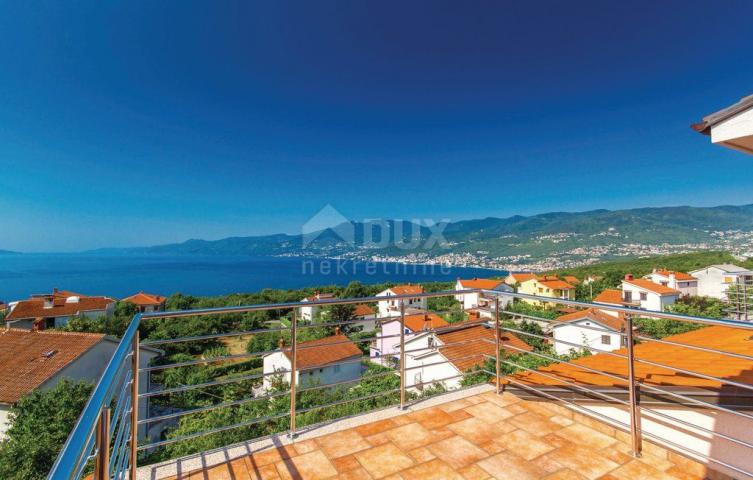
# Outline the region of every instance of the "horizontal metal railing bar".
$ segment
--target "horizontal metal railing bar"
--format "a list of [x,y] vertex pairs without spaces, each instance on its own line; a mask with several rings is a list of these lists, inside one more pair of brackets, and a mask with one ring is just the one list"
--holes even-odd
[[257,397],[248,397],[241,399],[228,402],[223,402],[202,407],[147,418],[138,420],[137,424],[142,425],[185,416],[217,409],[237,406],[256,401],[281,397],[289,395],[290,391],[283,391]]
[[749,322],[730,320],[723,320],[704,317],[695,317],[681,314],[634,308],[622,307],[598,303],[593,303],[583,302],[558,298],[553,298],[513,292],[504,292],[489,290],[483,290],[482,294],[496,297],[511,298],[515,298],[523,300],[530,300],[548,303],[554,303],[583,308],[596,308],[626,313],[635,316],[648,316],[654,318],[659,318],[711,325],[732,327],[753,330],[753,324]]
[[[555,319],[548,319],[544,317],[539,317],[531,315],[525,314],[519,314],[511,312],[506,312],[500,311],[500,314],[503,314],[519,316],[523,318],[531,320],[544,322],[550,324],[560,324],[565,325],[565,323],[559,322]],[[582,328],[588,330],[604,333],[604,332],[611,333],[618,335],[622,337],[626,337],[627,335],[625,332],[602,328],[589,326],[578,324],[578,328]],[[508,327],[501,327],[507,331]]]
[[[404,368],[403,370],[406,371],[424,368],[427,367],[436,366],[451,363],[448,359],[443,361],[437,362],[409,367]],[[478,353],[455,358],[452,360],[459,361],[463,360],[477,357],[486,355],[482,353]]]
[[231,425],[219,427],[212,429],[183,436],[143,445],[137,447],[138,452],[178,442],[188,440],[229,430],[250,426],[256,424],[289,416],[289,412],[288,412],[262,417]]
[[720,432],[716,432],[710,429],[686,421],[644,406],[641,406],[641,411],[669,420],[690,428],[698,430],[716,437],[722,438],[728,441],[753,449],[753,445]]
[[151,346],[187,342],[208,340],[212,339],[232,337],[236,336],[255,335],[272,332],[290,331],[290,327],[283,327],[279,328],[272,328],[258,329],[243,331],[228,332],[195,336],[164,339],[146,340],[140,343],[144,346]]
[[[406,388],[418,388],[416,387],[429,384],[433,384],[442,382],[458,378],[465,377],[465,373],[460,373],[462,374],[457,374],[452,376],[424,381],[411,384],[412,385],[406,385]],[[448,392],[443,392],[439,394],[447,393]]]
[[745,413],[707,402],[674,392],[657,387],[639,381],[635,383],[643,389],[646,389],[660,394],[664,394],[685,401],[695,404],[702,407],[721,411],[735,415],[749,420],[753,420],[753,415],[749,415]]
[[[617,357],[626,359],[629,358],[625,355],[614,353],[614,351],[604,350],[585,344],[578,344],[571,342],[563,340],[554,340],[554,344],[562,344],[575,347],[580,349],[584,349]],[[549,340],[549,337],[544,336],[506,327],[503,330],[508,331],[522,335],[529,336],[545,340]]]
[[[358,378],[354,379],[318,385],[312,387],[302,388],[297,388],[297,393],[325,389],[335,387],[352,383],[356,383],[361,381],[365,379],[380,378],[386,376],[396,376],[397,372],[395,370],[391,370],[387,372],[381,372],[377,374],[370,375],[367,377],[362,376]],[[305,385],[305,381],[301,381],[300,384]]]
[[138,394],[140,398],[145,398],[184,392],[192,390],[240,382],[278,375],[292,373],[292,370],[277,370],[271,372],[234,377],[198,384],[185,385],[168,389],[160,390],[155,390]]
[[535,369],[528,368],[507,360],[500,359],[500,362],[522,369],[547,378],[553,379],[568,385],[582,390],[614,402],[624,405],[630,405],[629,401],[622,400],[612,396],[573,382],[563,380],[553,375],[548,374]]
[[270,310],[284,310],[303,307],[340,305],[366,303],[373,303],[381,301],[391,301],[418,298],[430,298],[477,293],[482,293],[482,289],[469,289],[465,290],[456,290],[418,293],[414,294],[381,296],[341,299],[330,299],[302,302],[295,302],[251,305],[231,307],[223,307],[188,310],[181,310],[145,313],[140,315],[143,320],[162,318],[171,318],[191,316],[226,314]]
[[357,401],[365,400],[393,393],[399,392],[401,388],[394,388],[396,389],[387,390],[355,398],[350,399],[346,399],[334,402],[329,403],[324,405],[319,405],[306,408],[302,409],[297,409],[296,413],[299,414],[308,412],[314,410],[321,409],[329,407]]
[[71,472],[76,471],[81,459],[86,454],[82,451],[88,442],[89,434],[93,432],[97,423],[101,409],[109,400],[107,393],[116,374],[124,365],[140,322],[141,314],[136,314],[124,333],[120,343],[115,350],[72,431],[52,467],[48,476],[49,479],[60,480],[68,480]]

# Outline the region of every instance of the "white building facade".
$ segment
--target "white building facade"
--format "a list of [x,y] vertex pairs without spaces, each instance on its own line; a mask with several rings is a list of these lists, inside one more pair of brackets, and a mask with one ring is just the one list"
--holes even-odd
[[[400,316],[401,307],[401,303],[404,303],[406,310],[407,308],[427,310],[427,299],[423,297],[401,299],[384,300],[378,301],[378,309],[379,317],[389,317]],[[425,293],[423,287],[419,285],[399,285],[401,286],[391,287],[381,292],[376,296],[397,296],[419,294]]]
[[753,286],[753,271],[731,264],[722,264],[718,265],[712,265],[705,268],[692,271],[689,273],[698,280],[697,294],[701,296],[706,296],[716,298],[722,300],[727,300],[727,290],[736,284],[740,285],[744,283],[748,286]]

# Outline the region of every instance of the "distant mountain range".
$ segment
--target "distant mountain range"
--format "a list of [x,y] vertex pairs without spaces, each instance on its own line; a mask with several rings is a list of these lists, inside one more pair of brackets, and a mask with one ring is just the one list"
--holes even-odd
[[[383,224],[350,222],[307,235],[280,234],[260,236],[234,237],[211,241],[194,239],[180,243],[136,248],[112,248],[95,250],[89,253],[130,254],[146,255],[157,254],[184,255],[285,255],[366,257],[373,256],[398,256],[416,252],[432,256],[451,254],[473,254],[490,258],[524,256],[535,258],[582,249],[593,249],[597,247],[624,248],[637,245],[655,245],[712,244],[717,247],[735,236],[733,231],[753,232],[753,204],[744,206],[642,208],[621,210],[597,210],[573,213],[557,212],[528,216],[466,220],[449,223],[443,228],[434,227],[434,231],[441,231],[446,243],[427,245],[427,240],[432,239],[432,228],[401,221],[390,221]],[[414,237],[418,247],[411,249],[400,248],[400,244],[410,242]],[[743,234],[741,242],[747,241]]]

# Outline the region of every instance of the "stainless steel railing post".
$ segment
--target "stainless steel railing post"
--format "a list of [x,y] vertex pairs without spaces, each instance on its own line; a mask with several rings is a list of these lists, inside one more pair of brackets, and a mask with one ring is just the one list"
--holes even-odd
[[399,367],[400,369],[400,408],[401,410],[405,409],[406,390],[405,367],[405,304],[401,299],[400,304],[400,361]]
[[96,433],[96,444],[97,454],[95,464],[94,480],[109,480],[110,460],[110,408],[106,407],[101,410]]
[[133,352],[131,362],[132,360],[131,410],[131,415],[130,464],[130,480],[136,480],[137,464],[138,428],[138,414],[139,400],[138,396],[139,390],[139,369],[140,363],[139,352],[139,332],[136,330],[132,344]]
[[292,309],[291,334],[291,370],[290,393],[290,424],[289,437],[294,438],[296,434],[296,408],[297,386],[297,312],[295,308]]
[[499,297],[495,297],[495,352],[496,374],[496,379],[495,383],[496,389],[496,393],[498,396],[501,392],[500,365],[500,338],[501,334],[500,327],[499,302]]
[[635,376],[635,360],[634,349],[633,326],[633,315],[627,314],[625,318],[628,370],[629,392],[630,424],[632,452],[634,457],[640,457],[642,449],[641,415],[640,412],[640,391]]

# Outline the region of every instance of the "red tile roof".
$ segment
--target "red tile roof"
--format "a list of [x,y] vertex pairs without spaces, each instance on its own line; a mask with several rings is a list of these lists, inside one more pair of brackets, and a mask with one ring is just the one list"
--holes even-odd
[[[340,334],[310,341],[300,342],[297,346],[297,369],[308,369],[320,367],[350,359],[363,356],[361,351],[347,336]],[[291,359],[291,347],[287,347],[282,350],[288,358]]]
[[[477,322],[469,322],[462,324],[455,324],[441,331],[436,332],[436,336],[444,344],[458,344],[438,348],[442,355],[456,367],[459,371],[463,372],[475,366],[483,365],[488,356],[495,356],[494,329]],[[500,343],[503,347],[507,344],[530,352],[533,348],[511,333],[502,331]],[[521,352],[508,348],[508,352],[515,354]]]
[[[634,352],[637,358],[711,376],[733,380],[739,383],[753,385],[753,362],[747,360],[720,354],[687,349],[682,347],[648,341],[635,345]],[[712,326],[685,333],[667,337],[664,340],[750,356],[753,355],[753,340],[751,340],[751,330],[719,326]],[[636,380],[660,388],[669,386],[692,387],[718,392],[732,392],[738,388],[715,381],[639,362],[635,362]],[[558,363],[538,369],[568,381],[586,385],[615,387],[624,387],[625,383],[563,363]],[[626,359],[600,353],[572,361],[574,363],[623,377],[628,376]],[[516,374],[516,378],[532,384],[545,385],[563,385],[558,380],[545,377],[528,372]],[[614,352],[626,356],[626,349],[622,348]]]
[[45,308],[45,298],[36,298],[20,301],[6,317],[6,321],[13,321],[25,319],[48,318],[62,316],[73,316],[85,312],[105,311],[110,304],[114,303],[113,299],[106,297],[92,297],[82,296],[76,302],[67,300],[73,296],[67,298],[60,296],[54,296],[51,308]]
[[658,269],[655,273],[663,276],[669,278],[669,274],[674,274],[676,279],[683,281],[693,280],[697,280],[696,278],[686,273],[682,272],[675,271],[671,271],[664,269]]
[[318,292],[306,298],[303,300],[312,302],[314,301],[321,300],[332,299],[336,298],[335,294],[331,293],[322,293]]
[[[416,332],[430,328],[435,329],[445,327],[450,324],[440,316],[436,314],[425,312],[427,313],[422,313],[405,316],[405,326],[414,332]],[[399,322],[399,317],[397,319]]]
[[605,289],[595,297],[592,301],[595,303],[600,303],[616,305],[621,306],[625,303],[622,297],[622,291],[617,289]]
[[569,323],[581,320],[590,320],[617,331],[622,331],[624,324],[623,315],[616,317],[595,308],[591,308],[584,310],[575,312],[560,316],[553,322],[552,326],[555,327],[559,324]]
[[474,278],[472,279],[460,279],[458,280],[462,287],[466,288],[481,289],[491,290],[497,288],[501,283],[505,283],[501,280],[495,279],[484,279]]
[[643,279],[636,279],[628,280],[624,280],[624,282],[652,292],[658,294],[662,296],[669,295],[678,295],[681,293],[679,291],[653,282],[649,280]]
[[48,380],[103,339],[105,335],[99,334],[62,332],[56,331],[31,331],[11,328],[0,332],[0,403],[13,404]]
[[513,273],[508,276],[508,278],[512,277],[515,283],[521,283],[537,277],[537,275],[533,273]]
[[371,315],[375,314],[375,312],[374,308],[367,304],[357,304],[355,307],[354,311],[354,315],[358,317]]
[[543,285],[551,289],[564,290],[568,290],[575,289],[574,286],[562,280],[556,279],[550,280],[539,280],[538,282]]
[[409,285],[400,285],[389,288],[394,294],[399,295],[403,295],[424,293],[424,288],[420,285],[413,285],[407,284]]
[[160,305],[166,302],[166,297],[160,295],[145,293],[143,291],[128,297],[121,300],[124,302],[128,302],[133,303],[140,306],[147,306]]
[[577,284],[581,282],[575,277],[570,275],[562,276],[564,277],[562,278],[567,282],[571,284]]

